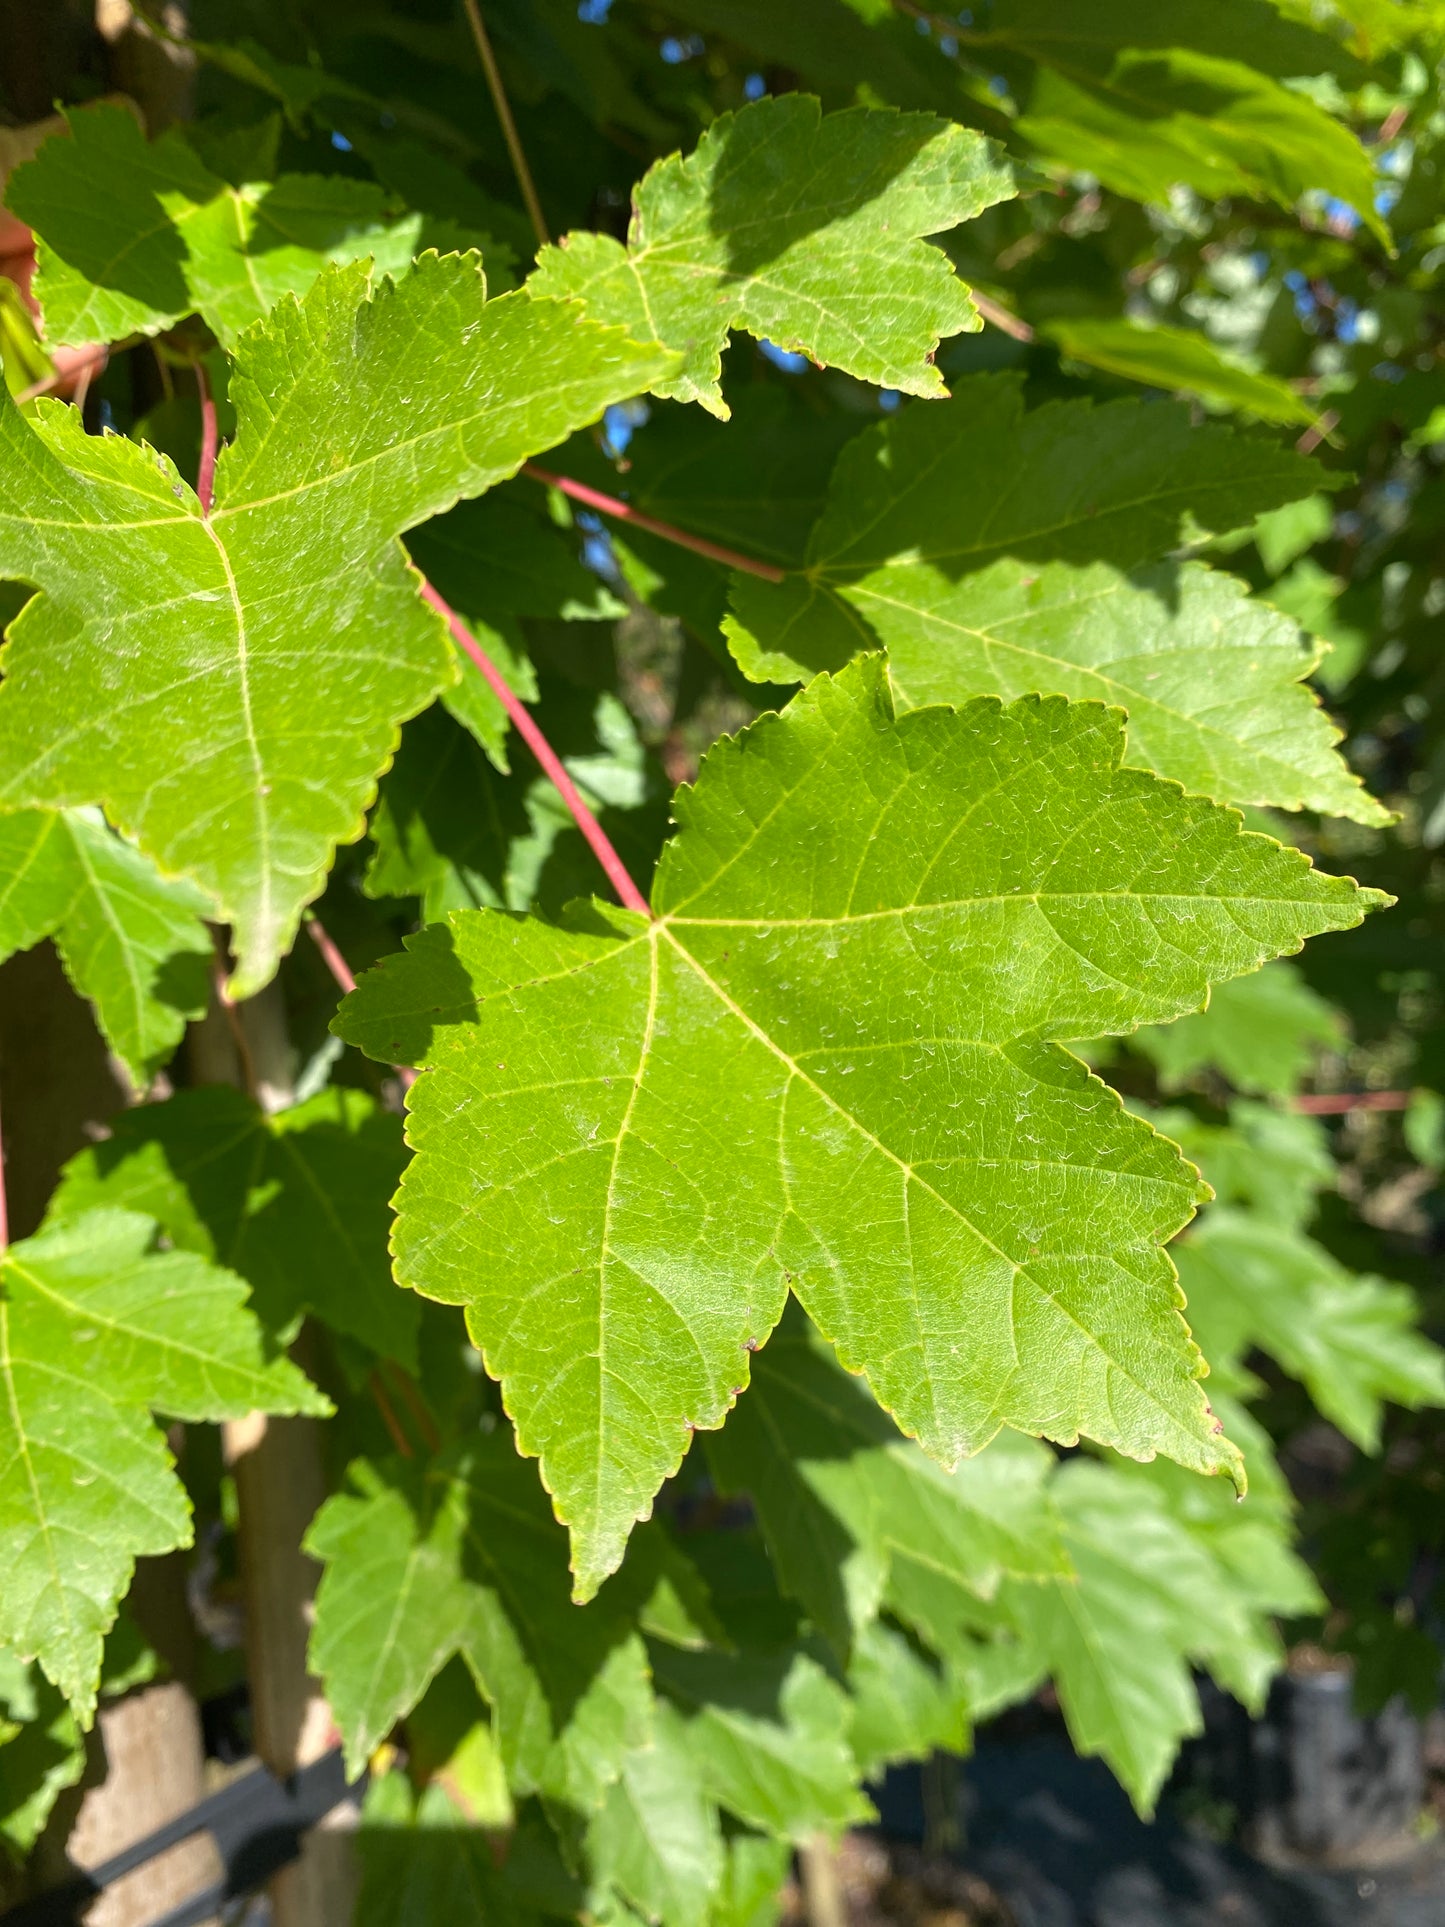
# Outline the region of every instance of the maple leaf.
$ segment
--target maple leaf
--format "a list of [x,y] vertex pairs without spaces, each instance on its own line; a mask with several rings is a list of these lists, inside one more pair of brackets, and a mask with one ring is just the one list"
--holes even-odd
[[502,1432],[453,1450],[422,1469],[352,1467],[355,1490],[329,1498],[310,1528],[306,1548],[327,1567],[317,1597],[310,1659],[323,1681],[355,1771],[454,1652],[462,1652],[493,1712],[495,1736],[511,1788],[518,1797],[541,1791],[581,1812],[597,1808],[627,1753],[651,1733],[652,1702],[645,1651],[634,1621],[635,1600],[623,1581],[583,1611],[569,1602],[565,1547],[534,1475]]
[[327,263],[372,259],[377,272],[402,276],[421,242],[422,216],[403,213],[372,183],[326,176],[291,176],[234,186],[212,173],[180,130],[171,129],[149,144],[131,110],[101,102],[66,115],[68,135],[51,137],[7,185],[6,202],[39,236],[34,292],[42,307],[48,344],[79,345],[168,329],[189,312],[199,312],[227,348],[285,294],[304,295]]
[[1306,1385],[1318,1409],[1367,1452],[1378,1450],[1385,1399],[1412,1408],[1445,1405],[1445,1354],[1415,1329],[1420,1307],[1408,1287],[1347,1271],[1322,1246],[1291,1227],[1235,1208],[1216,1207],[1195,1233],[1179,1247],[1178,1260],[1203,1339],[1224,1366],[1236,1365],[1256,1345]]
[[1070,1570],[1043,1489],[1051,1456],[1032,1442],[1008,1433],[949,1474],[905,1438],[800,1318],[789,1317],[753,1363],[749,1391],[722,1431],[707,1436],[708,1461],[723,1492],[747,1491],[757,1513],[781,1587],[799,1600],[837,1647],[846,1652],[854,1632],[876,1616],[891,1567],[901,1559],[988,1598],[1006,1574],[1046,1579]]
[[647,1920],[665,1920],[672,1927],[711,1927],[713,1904],[725,1871],[725,1848],[719,1817],[705,1791],[706,1765],[684,1719],[669,1705],[656,1708],[652,1740],[624,1756],[620,1773],[588,1827],[586,1845],[593,1876],[617,1887]]
[[858,1783],[857,1767],[848,1742],[851,1709],[847,1694],[816,1657],[800,1647],[773,1652],[752,1642],[740,1653],[653,1648],[654,1675],[673,1703],[687,1713],[687,1739],[707,1794],[745,1824],[801,1843],[822,1829],[834,1833],[877,1817]]
[[1153,1486],[1080,1461],[1062,1469],[1053,1486],[1064,1538],[1078,1580],[1058,1586],[1011,1585],[1002,1605],[1054,1678],[1076,1750],[1105,1757],[1144,1814],[1149,1814],[1181,1740],[1203,1729],[1190,1663],[1256,1637],[1241,1601],[1205,1547],[1177,1522]]
[[995,145],[970,130],[927,115],[859,108],[826,115],[808,95],[790,94],[717,117],[692,155],[656,162],[636,189],[627,245],[596,233],[575,233],[542,253],[530,286],[539,294],[580,297],[590,315],[684,352],[682,367],[651,384],[655,393],[698,402],[722,419],[729,413],[720,388],[721,356],[731,327],[880,385],[924,396],[947,392],[931,358],[941,337],[982,326],[967,289],[944,254],[922,242],[1015,194],[1012,170]]
[[1131,1028],[1200,1005],[1211,982],[1249,970],[1317,930],[1350,926],[1378,899],[1147,773],[1122,769],[1118,712],[1050,698],[893,714],[881,663],[865,658],[709,752],[697,784],[674,799],[680,833],[665,851],[653,887],[654,922],[594,902],[556,924],[484,911],[454,913],[362,980],[334,1027],[377,1058],[426,1067],[409,1100],[414,1159],[402,1184],[394,1246],[399,1281],[467,1310],[470,1329],[573,1537],[579,1597],[595,1591],[697,1428],[720,1425],[791,1290],[901,1425],[946,1465],[982,1447],[1004,1424],[1071,1442],[1083,1431],[1141,1457],[1162,1451],[1204,1471],[1236,1464],[1209,1417],[1163,1246],[1200,1196],[1194,1172],[1054,1041]]
[[1218,988],[1205,1010],[1184,1016],[1165,1028],[1143,1028],[1131,1042],[1156,1066],[1164,1089],[1175,1089],[1206,1065],[1217,1069],[1240,1091],[1281,1096],[1297,1091],[1322,1048],[1341,1048],[1345,1032],[1339,1015],[1311,989],[1295,966],[1279,962],[1250,977]]
[[194,878],[233,927],[236,997],[258,990],[292,941],[303,905],[318,892],[336,843],[354,839],[404,719],[422,708],[457,675],[443,620],[422,602],[395,536],[468,494],[477,494],[672,364],[669,356],[581,319],[572,307],[511,294],[488,303],[476,258],[427,256],[404,282],[371,289],[366,265],[325,269],[302,303],[287,297],[241,341],[232,386],[239,431],[218,462],[214,509],[209,518],[169,461],[118,437],[86,437],[73,409],[43,402],[27,417],[0,400],[0,572],[41,588],[9,631],[0,701],[0,801],[8,808],[97,802],[168,873]]
[[146,858],[110,832],[95,810],[19,811],[0,818],[0,960],[51,936],[75,989],[92,1001],[101,1031],[137,1087],[144,1087],[180,1042],[187,1021],[203,1016],[209,995],[213,943],[203,921],[208,901],[192,884],[163,878]]
[[398,1120],[365,1092],[336,1086],[274,1115],[238,1090],[216,1086],[180,1092],[164,1103],[141,1106],[118,1115],[107,1139],[70,1159],[48,1210],[52,1222],[104,1206],[142,1212],[156,1220],[174,1245],[239,1273],[251,1287],[253,1308],[269,1331],[289,1341],[307,1311],[381,1355],[416,1368],[418,1306],[392,1284],[386,1244],[390,1200],[406,1159]]
[[0,1254],[0,1554],[7,1577],[0,1603],[0,1641],[38,1660],[84,1722],[93,1713],[103,1640],[140,1554],[158,1554],[190,1542],[190,1507],[150,1410],[185,1420],[219,1420],[256,1410],[326,1415],[333,1409],[286,1358],[268,1357],[241,1280],[186,1252],[155,1253],[155,1222],[130,1211],[94,1211],[45,1229]]
[[1317,470],[1291,451],[1220,428],[1191,429],[1184,410],[1127,400],[1100,407],[1072,400],[1025,413],[1016,377],[987,375],[959,383],[951,403],[881,423],[844,447],[803,568],[779,586],[735,575],[727,633],[738,663],[753,679],[785,681],[839,666],[857,651],[884,645],[899,706],[1038,691],[1116,702],[1130,713],[1129,760],[1222,801],[1318,809],[1375,824],[1391,820],[1336,753],[1337,731],[1303,681],[1321,662],[1323,644],[1307,645],[1295,623],[1248,596],[1242,584],[1198,565],[1161,560],[1194,532],[1238,527],[1262,511],[1310,492]]
[[1204,332],[1105,317],[1073,317],[1050,323],[1044,331],[1067,357],[1166,391],[1191,393],[1265,421],[1294,424],[1314,422],[1317,412],[1284,378],[1258,371],[1221,351]]

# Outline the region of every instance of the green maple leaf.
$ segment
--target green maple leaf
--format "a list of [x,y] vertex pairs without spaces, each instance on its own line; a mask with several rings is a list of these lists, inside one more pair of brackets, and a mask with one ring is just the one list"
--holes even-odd
[[773,1927],[780,1898],[793,1861],[788,1843],[739,1830],[729,1837],[722,1886],[714,1906],[712,1927]]
[[1221,801],[1315,808],[1374,824],[1391,820],[1338,757],[1336,730],[1302,680],[1318,666],[1324,645],[1306,645],[1295,623],[1248,597],[1240,583],[1200,567],[1161,560],[1193,532],[1231,528],[1310,491],[1318,471],[1292,452],[1218,428],[1191,429],[1183,409],[1140,403],[1056,403],[1025,414],[1016,377],[982,376],[960,384],[947,407],[910,411],[859,436],[843,450],[803,568],[779,586],[735,575],[727,631],[738,663],[754,679],[786,681],[838,666],[859,650],[885,645],[900,706],[1040,690],[1118,703],[1130,713],[1130,760]]
[[1166,391],[1193,393],[1223,407],[1284,425],[1312,423],[1317,411],[1283,378],[1256,371],[1224,353],[1203,332],[1162,326],[1144,326],[1128,319],[1111,317],[1072,317],[1048,324],[1044,331],[1067,357]]
[[1167,1027],[1143,1029],[1132,1042],[1155,1064],[1165,1089],[1177,1088],[1205,1066],[1216,1068],[1240,1091],[1285,1097],[1298,1089],[1322,1048],[1340,1048],[1344,1034],[1340,1015],[1310,988],[1296,968],[1279,962],[1252,977],[1219,987],[1205,1010],[1183,1017]]
[[800,1318],[791,1318],[754,1361],[749,1391],[720,1433],[708,1434],[708,1459],[721,1490],[750,1494],[781,1586],[804,1605],[813,1621],[841,1651],[878,1610],[891,1564],[899,1559],[987,1598],[1006,1574],[1046,1579],[1069,1570],[1043,1487],[1051,1455],[1018,1435],[1002,1434],[987,1451],[946,1473],[905,1438]]
[[[1230,1105],[1228,1125],[1208,1124],[1183,1107],[1151,1113],[1151,1121],[1199,1164],[1219,1203],[1245,1204],[1261,1216],[1286,1226],[1302,1228],[1313,1214],[1317,1192],[1335,1186],[1336,1172],[1322,1120],[1262,1103],[1238,1099]],[[1258,976],[1265,977],[1283,966],[1270,966]],[[1258,979],[1241,979],[1240,984],[1251,984]],[[1186,1027],[1192,1019],[1177,1020]]]
[[392,1282],[386,1245],[390,1201],[406,1159],[398,1120],[362,1091],[332,1087],[281,1113],[268,1114],[252,1098],[225,1086],[180,1092],[165,1103],[139,1107],[117,1116],[109,1139],[76,1155],[66,1166],[48,1213],[52,1222],[103,1206],[144,1212],[161,1224],[172,1243],[241,1274],[251,1287],[255,1310],[269,1330],[290,1337],[307,1311],[376,1352],[416,1368],[418,1309]]
[[1378,1450],[1384,1400],[1415,1408],[1445,1404],[1445,1355],[1415,1329],[1419,1306],[1409,1288],[1347,1271],[1321,1246],[1291,1228],[1233,1208],[1217,1207],[1178,1251],[1178,1260],[1203,1343],[1227,1366],[1243,1359],[1253,1345],[1269,1353],[1286,1371],[1303,1382],[1320,1411],[1366,1451]]
[[0,959],[52,936],[74,988],[93,1002],[101,1031],[137,1087],[143,1087],[180,1042],[187,1021],[201,1017],[207,1005],[213,944],[203,921],[207,900],[192,884],[160,877],[152,863],[112,833],[94,810],[18,811],[0,819]]
[[24,1664],[14,1653],[0,1650],[0,1839],[18,1864],[23,1862],[37,1841],[60,1794],[83,1776],[86,1764],[85,1742],[61,1693],[32,1666]]
[[543,1792],[582,1813],[598,1807],[629,1749],[647,1741],[653,1711],[646,1659],[630,1593],[616,1590],[583,1610],[569,1603],[565,1545],[535,1477],[500,1433],[449,1453],[422,1470],[352,1468],[359,1491],[330,1498],[311,1526],[306,1547],[327,1566],[317,1597],[310,1661],[324,1680],[352,1770],[357,1770],[454,1652],[462,1652],[493,1712],[495,1737],[514,1795]]
[[627,245],[596,233],[575,232],[541,255],[531,285],[537,293],[580,297],[590,315],[684,352],[683,367],[651,383],[655,393],[699,403],[726,419],[719,379],[728,330],[735,327],[879,385],[932,397],[947,392],[931,358],[942,337],[982,327],[971,298],[944,254],[922,242],[1015,193],[1012,171],[994,145],[972,131],[930,116],[861,108],[823,116],[817,100],[791,93],[718,116],[690,157],[672,156],[653,165],[637,188]]
[[723,1881],[725,1853],[720,1820],[704,1789],[705,1768],[685,1720],[666,1704],[656,1707],[652,1740],[624,1755],[619,1775],[587,1829],[586,1851],[593,1878],[618,1889],[648,1921],[666,1921],[669,1927],[710,1927],[712,1903]]
[[1071,170],[1092,172],[1113,191],[1146,202],[1167,202],[1170,189],[1181,182],[1208,198],[1237,195],[1293,209],[1306,193],[1325,193],[1347,202],[1388,246],[1389,229],[1374,207],[1375,177],[1370,158],[1353,132],[1300,92],[1285,87],[1239,60],[1202,55],[1186,47],[1147,52],[1124,46],[1104,74],[1086,76],[1041,68],[1016,129],[1039,154]]
[[1242,1438],[1252,1471],[1260,1474],[1243,1506],[1214,1482],[1202,1481],[1162,1460],[1144,1468],[1116,1458],[1112,1468],[1123,1480],[1150,1486],[1142,1501],[1146,1507],[1161,1506],[1217,1564],[1216,1591],[1223,1599],[1218,1636],[1203,1658],[1214,1678],[1256,1714],[1263,1707],[1271,1681],[1285,1663],[1284,1647],[1274,1623],[1276,1616],[1292,1618],[1323,1612],[1328,1608],[1311,1571],[1295,1549],[1294,1501],[1273,1457],[1272,1443],[1258,1422],[1226,1395],[1221,1401],[1234,1436]]
[[892,1763],[925,1758],[938,1749],[966,1753],[969,1743],[969,1699],[967,1679],[931,1660],[906,1633],[883,1621],[874,1621],[859,1634],[846,1675],[852,1704],[848,1738],[861,1775],[870,1781]]
[[233,187],[210,170],[178,129],[148,144],[133,112],[106,102],[67,114],[68,137],[51,137],[7,185],[6,202],[39,236],[35,292],[44,312],[46,340],[53,345],[79,345],[159,332],[197,311],[228,348],[284,294],[304,295],[326,264],[372,259],[378,272],[404,275],[421,240],[422,216],[404,214],[372,183],[329,176],[294,176]]
[[421,600],[395,536],[467,494],[477,494],[671,365],[671,357],[582,320],[572,307],[510,295],[488,303],[475,257],[423,257],[406,281],[371,289],[366,265],[325,269],[302,303],[287,298],[241,342],[232,385],[239,431],[218,464],[214,512],[208,517],[170,462],[118,437],[87,438],[73,409],[44,402],[26,416],[0,401],[0,573],[41,587],[10,631],[0,703],[0,801],[10,808],[96,802],[168,872],[193,877],[232,924],[237,997],[261,987],[292,940],[303,905],[318,892],[336,843],[355,838],[401,723],[456,677],[443,621]]
[[1210,1421],[1163,1246],[1200,1196],[1194,1172],[1055,1042],[1160,1020],[1201,1003],[1209,986],[1325,929],[1352,925],[1377,899],[1145,772],[1122,770],[1118,712],[1053,699],[916,711],[895,720],[880,663],[865,658],[714,749],[673,806],[682,831],[664,853],[651,893],[655,922],[596,903],[555,924],[485,911],[455,913],[365,978],[335,1028],[375,1057],[427,1068],[410,1097],[414,1159],[402,1184],[394,1246],[399,1281],[467,1310],[469,1327],[573,1538],[579,1597],[591,1594],[698,1428],[720,1425],[791,1290],[903,1428],[949,1466],[1007,1426],[1072,1442],[1081,1431],[1144,1457],[1162,1451],[1204,1471],[1236,1463]]
[[996,0],[985,22],[967,28],[963,37],[970,44],[1001,52],[1025,53],[1033,60],[1082,71],[1105,69],[1122,46],[1148,51],[1187,46],[1209,56],[1239,59],[1275,78],[1330,72],[1345,84],[1357,84],[1365,76],[1359,60],[1337,40],[1300,20],[1286,18],[1267,0],[1220,0],[1203,12],[1189,0],[1159,0],[1145,12],[1128,0]]
[[[534,1829],[511,1834],[505,1863],[499,1867],[493,1837],[438,1778],[417,1792],[404,1770],[373,1774],[365,1795],[357,1837],[361,1877],[356,1919],[367,1927],[416,1927],[417,1922],[443,1921],[450,1927],[534,1927],[576,1917],[580,1896],[572,1891],[550,1841],[537,1853]],[[528,1881],[541,1860],[543,1882]]]
[[0,1601],[0,1642],[35,1656],[84,1722],[92,1715],[103,1640],[139,1555],[165,1552],[190,1541],[190,1507],[150,1410],[185,1420],[218,1420],[259,1410],[326,1415],[332,1408],[286,1358],[267,1358],[259,1325],[246,1308],[244,1282],[186,1252],[154,1253],[154,1221],[125,1211],[95,1211],[10,1246],[0,1259],[0,1556],[8,1577]]
[[1281,16],[1261,0],[1218,0],[1205,10],[1179,0],[1142,10],[1128,0],[1002,0],[981,24],[959,34],[971,56],[1001,70],[1021,108],[1016,132],[1045,157],[1073,170],[1090,172],[1114,191],[1162,206],[1180,182],[1209,199],[1230,195],[1267,200],[1290,209],[1309,191],[1327,192],[1351,204],[1383,240],[1389,232],[1375,211],[1371,160],[1352,131],[1304,94],[1280,84],[1290,76],[1332,73],[1357,86],[1364,70],[1337,41]]
[[875,1818],[873,1807],[858,1785],[857,1765],[848,1743],[851,1708],[846,1692],[813,1656],[801,1649],[770,1652],[750,1644],[737,1654],[653,1648],[654,1673],[675,1705],[687,1713],[687,1743],[698,1763],[704,1792],[745,1824],[800,1844],[819,1830],[837,1831]]
[[1246,1610],[1205,1547],[1175,1520],[1150,1485],[1081,1462],[1062,1469],[1054,1484],[1066,1544],[1078,1576],[1075,1584],[1009,1587],[1004,1607],[1053,1676],[1077,1751],[1102,1754],[1145,1815],[1149,1814],[1181,1740],[1203,1729],[1189,1661],[1202,1660],[1254,1637]]
[[[1102,1755],[1146,1815],[1183,1738],[1200,1730],[1201,1718],[1190,1670],[1200,1664],[1256,1712],[1284,1656],[1272,1615],[1317,1612],[1322,1602],[1310,1574],[1291,1549],[1292,1503],[1258,1426],[1230,1402],[1224,1408],[1260,1472],[1260,1489],[1241,1507],[1230,1493],[1162,1460],[1146,1465],[1073,1461],[1058,1469],[1049,1491],[1073,1570],[1071,1577],[1050,1583],[1005,1582],[994,1600],[918,1585],[912,1572],[890,1585],[887,1604],[926,1646],[943,1657],[954,1692],[978,1719],[1028,1696],[1052,1673],[1076,1749]],[[946,1702],[946,1687],[925,1698],[915,1684],[916,1718]]]

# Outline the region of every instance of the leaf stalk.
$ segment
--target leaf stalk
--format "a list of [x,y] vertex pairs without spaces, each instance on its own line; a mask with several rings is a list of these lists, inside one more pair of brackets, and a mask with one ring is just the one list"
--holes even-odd
[[464,624],[428,581],[422,580],[422,596],[444,617],[456,642],[473,661],[502,704],[508,716],[546,774],[553,783],[624,906],[650,918],[650,906],[636,886],[611,841],[579,793],[574,782],[531,715]]
[[214,494],[214,479],[218,449],[218,430],[216,410],[203,364],[197,361],[195,367],[199,396],[201,420],[201,445],[197,476],[197,494],[203,517],[209,518]]
[[550,245],[550,236],[532,175],[525,154],[491,43],[483,21],[477,0],[464,0],[464,7],[526,210],[541,248]]
[[522,473],[544,485],[556,488],[565,495],[587,507],[701,555],[710,560],[774,583],[781,583],[787,575],[785,570],[684,530],[636,509],[620,498],[606,494],[572,478],[554,473],[530,462],[523,464]]

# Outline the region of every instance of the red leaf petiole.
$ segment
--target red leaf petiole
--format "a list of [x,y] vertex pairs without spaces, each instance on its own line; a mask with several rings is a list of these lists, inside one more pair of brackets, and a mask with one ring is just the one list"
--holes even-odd
[[532,479],[552,487],[585,506],[699,554],[710,560],[775,583],[783,582],[787,572],[781,568],[758,560],[641,512],[620,498],[603,493],[571,478],[549,471],[529,462],[524,464],[521,472]]
[[650,917],[650,907],[635,884],[613,845],[580,794],[568,773],[531,715],[464,624],[428,581],[422,580],[422,596],[444,617],[456,642],[473,661],[502,704],[508,716],[559,793],[624,906]]

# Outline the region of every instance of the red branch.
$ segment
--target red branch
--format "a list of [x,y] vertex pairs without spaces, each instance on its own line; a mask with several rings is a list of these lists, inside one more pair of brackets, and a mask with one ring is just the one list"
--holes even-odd
[[1412,1094],[1407,1091],[1368,1091],[1355,1093],[1296,1095],[1291,1106],[1298,1112],[1311,1115],[1342,1115],[1356,1111],[1397,1112],[1408,1109]]
[[539,482],[555,488],[585,506],[697,553],[710,560],[777,584],[785,579],[786,571],[695,535],[637,510],[621,499],[598,491],[569,477],[558,475],[529,462],[523,465],[522,473]]
[[[349,995],[356,987],[356,981],[340,950],[313,913],[307,912],[305,926],[343,995]],[[418,1073],[410,1066],[396,1065],[394,1068],[404,1088],[409,1089],[416,1079]]]
[[1035,329],[1020,317],[1015,315],[1001,304],[984,295],[976,288],[970,287],[968,291],[973,304],[982,318],[1013,338],[1023,343],[1032,343],[1035,338]]
[[110,351],[108,346],[100,346],[71,361],[48,377],[31,384],[14,396],[16,406],[55,392],[81,375],[89,378],[106,364]]
[[373,1369],[368,1378],[368,1386],[384,1425],[393,1444],[402,1457],[408,1460],[414,1459],[415,1455],[413,1448],[398,1420],[387,1394],[378,1370]]
[[547,776],[553,782],[624,906],[650,917],[649,904],[636,887],[614,847],[524,704],[520,701],[463,623],[429,582],[422,581],[422,596],[446,619],[454,639],[476,665]]
[[354,976],[337,946],[314,915],[307,915],[306,927],[334,979],[344,995],[356,990],[356,981]]
[[199,391],[202,435],[197,478],[197,494],[203,516],[209,518],[212,504],[218,443],[218,431],[215,404],[210,392],[203,364],[196,362],[195,369]]

